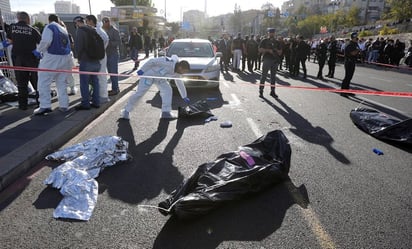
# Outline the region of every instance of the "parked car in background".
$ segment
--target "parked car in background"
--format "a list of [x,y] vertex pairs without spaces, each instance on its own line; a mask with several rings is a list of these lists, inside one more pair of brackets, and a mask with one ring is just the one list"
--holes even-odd
[[208,40],[204,39],[176,39],[163,51],[159,52],[159,56],[171,57],[173,55],[177,55],[179,59],[188,61],[190,65],[190,72],[183,75],[187,79],[185,82],[186,87],[196,87],[217,88],[219,87],[220,71],[219,58],[223,54],[220,52],[214,52],[212,43]]

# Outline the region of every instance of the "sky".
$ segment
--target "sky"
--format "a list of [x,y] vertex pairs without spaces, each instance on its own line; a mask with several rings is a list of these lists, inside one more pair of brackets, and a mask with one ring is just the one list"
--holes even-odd
[[[158,10],[158,15],[164,16],[165,4],[166,2],[166,17],[169,22],[181,21],[182,13],[188,10],[197,10],[204,11],[205,7],[205,1],[207,6],[206,11],[209,16],[217,16],[222,14],[233,13],[235,3],[239,6],[242,11],[253,9],[261,9],[261,6],[269,1],[267,0],[152,0],[155,6]],[[25,11],[31,14],[39,13],[40,11],[44,11],[46,13],[54,13],[54,4],[55,0],[10,0],[11,7],[12,11]],[[92,8],[92,14],[97,15],[103,10],[110,10],[110,7],[114,6],[110,0],[70,0],[79,6],[81,13],[89,14],[89,1]],[[275,7],[281,7],[282,3],[287,0],[277,0],[275,1],[270,1]]]

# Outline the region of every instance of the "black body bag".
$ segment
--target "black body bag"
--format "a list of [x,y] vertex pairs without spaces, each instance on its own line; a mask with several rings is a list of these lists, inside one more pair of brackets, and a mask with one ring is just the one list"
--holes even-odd
[[350,116],[354,124],[362,130],[375,137],[379,139],[410,144],[412,144],[412,119],[400,120],[385,114],[372,109],[364,108],[358,108],[351,111]]
[[291,149],[287,139],[282,131],[276,130],[266,134],[250,144],[239,147],[239,151],[234,151],[223,154],[217,157],[215,161],[201,164],[196,171],[175,190],[171,194],[167,199],[159,204],[159,210],[162,214],[166,215],[170,214],[182,219],[192,218],[198,216],[203,215],[220,206],[232,201],[243,199],[256,194],[270,187],[287,179],[290,166]]

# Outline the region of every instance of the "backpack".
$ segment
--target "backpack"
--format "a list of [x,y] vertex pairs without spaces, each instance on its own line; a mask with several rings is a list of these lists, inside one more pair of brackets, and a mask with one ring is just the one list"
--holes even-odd
[[105,51],[104,42],[103,40],[94,28],[86,27],[83,29],[86,31],[87,35],[87,46],[86,53],[89,58],[93,60],[99,60],[103,59],[105,55]]

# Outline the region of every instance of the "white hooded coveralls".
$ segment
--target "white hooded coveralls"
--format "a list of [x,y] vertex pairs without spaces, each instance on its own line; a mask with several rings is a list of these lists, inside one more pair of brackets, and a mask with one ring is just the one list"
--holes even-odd
[[[175,65],[178,61],[178,57],[174,55],[170,58],[165,57],[153,58],[148,61],[138,69],[144,72],[140,77],[140,80],[136,91],[130,97],[125,107],[126,112],[131,112],[135,105],[138,100],[149,90],[153,83],[155,83],[160,92],[160,95],[162,99],[162,112],[171,112],[172,106],[172,98],[173,92],[167,78],[179,78],[182,76],[174,72]],[[182,98],[186,98],[187,94],[186,89],[182,80],[174,79],[177,87]],[[155,76],[152,78],[149,76]],[[163,77],[161,78],[155,78],[157,77]]]
[[[56,83],[58,100],[60,108],[69,108],[69,100],[67,90],[66,80],[70,73],[62,72],[46,72],[38,71],[38,85],[40,108],[44,108],[51,109],[51,84],[54,80]],[[62,55],[49,53],[48,50],[53,40],[53,30],[47,27],[51,25],[55,25],[60,32],[68,36],[67,30],[59,24],[55,22],[52,22],[43,29],[42,37],[37,49],[39,52],[43,53],[43,57],[40,61],[39,68],[57,70],[71,70],[73,66],[73,56],[71,50],[68,54]]]

